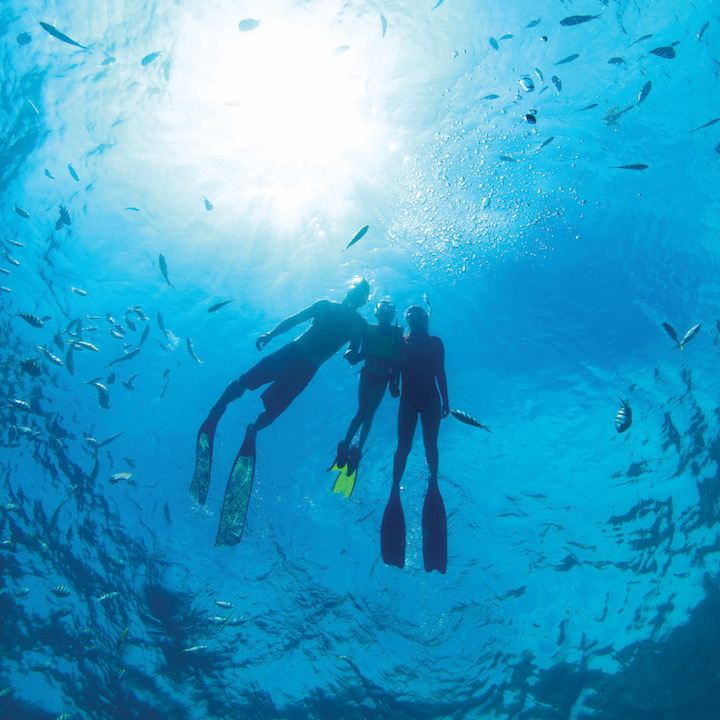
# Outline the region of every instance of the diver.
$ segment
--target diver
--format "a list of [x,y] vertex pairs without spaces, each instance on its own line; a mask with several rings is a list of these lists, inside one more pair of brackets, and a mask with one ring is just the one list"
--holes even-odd
[[[345,353],[345,358],[353,365],[365,361],[360,373],[358,389],[358,409],[350,424],[345,438],[338,443],[337,455],[331,471],[340,471],[333,487],[333,493],[343,493],[346,498],[350,497],[356,481],[359,462],[376,412],[388,386],[392,397],[399,397],[399,376],[398,357],[403,329],[396,324],[392,324],[396,314],[395,304],[388,300],[382,300],[374,307],[378,325],[366,324],[361,346],[359,352],[351,349]],[[359,429],[360,433],[357,445],[350,445]]]
[[275,329],[260,336],[256,342],[257,349],[261,350],[275,337],[288,331],[301,323],[311,321],[310,327],[296,339],[267,356],[237,379],[231,382],[214,405],[199,430],[197,438],[195,470],[190,490],[193,497],[202,505],[206,500],[210,479],[214,436],[217,425],[228,404],[241,397],[246,390],[253,390],[270,383],[261,396],[265,409],[248,428],[228,482],[216,545],[230,545],[239,542],[252,486],[255,460],[255,438],[258,432],[272,423],[306,387],[321,365],[348,342],[350,351],[359,352],[366,322],[356,311],[368,301],[370,287],[366,279],[355,279],[342,303],[326,300],[320,300],[298,313],[282,321]]
[[406,311],[405,318],[409,331],[400,347],[399,361],[401,380],[401,390],[398,414],[398,444],[394,459],[391,493],[382,519],[381,534],[382,557],[386,564],[403,568],[405,560],[405,522],[400,496],[400,486],[419,416],[421,423],[425,450],[430,476],[422,513],[424,569],[429,572],[434,569],[444,574],[447,564],[447,532],[445,508],[438,486],[438,452],[437,443],[440,421],[449,414],[449,405],[444,360],[444,349],[441,339],[428,333],[429,316],[421,306],[412,306]]

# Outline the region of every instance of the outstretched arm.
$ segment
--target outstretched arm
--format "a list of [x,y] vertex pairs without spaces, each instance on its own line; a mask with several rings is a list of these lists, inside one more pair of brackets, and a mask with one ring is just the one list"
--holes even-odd
[[359,331],[351,338],[348,349],[343,356],[351,365],[355,365],[365,359],[367,352],[365,330],[367,323],[363,323],[363,324]]
[[260,350],[271,340],[275,337],[288,331],[299,324],[313,319],[318,311],[318,307],[323,301],[319,301],[296,314],[284,320],[280,323],[271,331],[260,336],[256,342],[257,349]]

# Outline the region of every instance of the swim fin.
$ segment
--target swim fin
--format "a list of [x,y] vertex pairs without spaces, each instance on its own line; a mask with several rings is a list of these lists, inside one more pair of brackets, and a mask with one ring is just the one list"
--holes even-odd
[[248,429],[243,443],[234,462],[227,484],[216,542],[216,547],[223,547],[237,544],[241,538],[248,506],[251,495],[254,476],[256,454],[255,449],[255,440],[256,434]]
[[336,458],[333,464],[327,471],[338,471],[342,473],[346,472],[348,461],[348,454],[343,449],[343,440],[338,443]]
[[393,486],[383,516],[381,528],[381,547],[383,561],[388,565],[393,565],[403,569],[405,561],[406,531],[404,515],[400,497],[399,486]]
[[442,574],[446,573],[447,563],[447,524],[445,507],[436,481],[430,481],[424,500],[422,515],[423,547],[424,566],[427,573],[435,569]]
[[204,504],[208,493],[211,471],[213,444],[216,427],[223,413],[214,417],[208,417],[199,429],[196,444],[196,460],[193,478],[190,488],[190,493],[200,504]]
[[350,498],[356,482],[359,463],[361,456],[357,447],[353,446],[347,454],[346,459],[346,463],[343,468],[330,468],[333,469],[340,469],[340,472],[333,486],[333,493],[342,493],[346,498]]

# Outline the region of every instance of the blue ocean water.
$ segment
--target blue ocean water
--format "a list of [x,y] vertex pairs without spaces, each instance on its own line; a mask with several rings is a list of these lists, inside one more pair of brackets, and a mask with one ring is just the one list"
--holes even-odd
[[[699,1],[346,0],[69,3],[5,1],[0,9],[2,68],[0,179],[2,203],[0,422],[0,715],[9,718],[414,718],[623,719],[717,718],[720,695],[718,348],[720,332],[718,169],[720,165],[718,5]],[[357,369],[334,356],[284,414],[258,437],[257,469],[243,539],[233,548],[213,547],[225,483],[246,426],[263,407],[256,392],[231,405],[218,427],[210,495],[202,507],[189,496],[197,429],[226,384],[258,360],[256,337],[321,297],[340,300],[356,275],[370,280],[374,298],[391,297],[401,309],[429,300],[432,330],[445,343],[450,405],[481,420],[492,432],[444,419],[440,431],[440,485],[449,517],[448,573],[423,571],[420,518],[428,473],[418,437],[402,483],[409,543],[405,570],[382,564],[379,527],[391,480],[397,401],[387,397],[378,411],[351,500],[334,494],[328,466],[357,406]],[[633,425],[618,435],[614,420],[623,400],[633,409]],[[661,324],[683,334],[698,323],[702,329],[681,351]],[[93,348],[69,349],[78,332]],[[344,249],[365,224],[367,235]]]

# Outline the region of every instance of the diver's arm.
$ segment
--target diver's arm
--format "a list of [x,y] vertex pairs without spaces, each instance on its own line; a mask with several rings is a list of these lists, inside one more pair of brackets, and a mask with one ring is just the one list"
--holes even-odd
[[313,319],[318,312],[323,301],[317,301],[317,302],[294,315],[287,318],[280,323],[271,331],[260,336],[256,342],[257,349],[260,350],[271,340],[275,337],[288,331],[299,324]]
[[355,365],[365,359],[367,353],[365,328],[367,327],[367,322],[363,319],[362,325],[356,334],[351,338],[348,349],[343,356],[351,365]]
[[447,382],[444,364],[444,348],[441,340],[437,337],[438,351],[435,372],[437,383],[442,399],[442,408],[441,417],[443,418],[448,416],[449,412],[449,406]]

